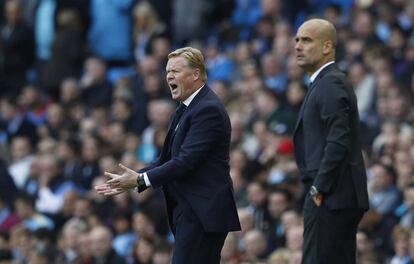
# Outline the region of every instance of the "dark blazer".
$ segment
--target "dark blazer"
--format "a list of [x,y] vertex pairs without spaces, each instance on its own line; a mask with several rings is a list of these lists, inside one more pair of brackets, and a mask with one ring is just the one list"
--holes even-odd
[[12,177],[10,175],[6,164],[1,158],[0,160],[0,201],[2,201],[8,205],[6,206],[13,206],[16,197],[18,192],[17,187],[16,187]]
[[[191,209],[200,221],[205,232],[226,232],[240,230],[240,225],[234,200],[232,183],[229,172],[229,152],[231,128],[229,118],[225,109],[218,97],[206,84],[196,96],[182,115],[176,131],[169,129],[164,146],[158,159],[150,166],[141,171],[146,171],[153,188],[162,187],[172,191],[175,199]],[[167,197],[167,209],[171,210],[169,202]],[[171,148],[171,159],[169,153],[168,148]],[[170,146],[166,145],[170,141]]]
[[2,26],[0,30],[0,52],[2,56],[0,63],[0,81],[5,82],[0,92],[1,94],[9,92],[16,95],[21,91],[21,87],[26,83],[26,72],[32,65],[34,61],[34,50],[35,50],[33,33],[29,26],[22,21],[20,21],[13,27],[6,25]]
[[344,74],[337,68],[336,64],[331,64],[320,72],[308,91],[299,114],[294,133],[294,141],[296,161],[306,187],[313,185],[324,194],[324,203],[328,209],[338,209],[355,208],[368,209],[367,178],[359,140],[359,118],[356,97],[352,87]]

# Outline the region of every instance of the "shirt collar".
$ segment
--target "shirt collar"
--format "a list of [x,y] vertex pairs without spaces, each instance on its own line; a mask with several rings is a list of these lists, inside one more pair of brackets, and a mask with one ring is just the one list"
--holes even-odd
[[321,67],[315,72],[311,75],[310,79],[311,83],[313,83],[318,75],[323,69],[332,64],[336,62],[335,61],[331,61],[329,62],[328,62]]
[[204,86],[205,84],[202,85],[202,86],[193,93],[186,99],[183,102],[183,104],[187,105],[185,106],[188,107],[192,101],[195,97],[200,91]]

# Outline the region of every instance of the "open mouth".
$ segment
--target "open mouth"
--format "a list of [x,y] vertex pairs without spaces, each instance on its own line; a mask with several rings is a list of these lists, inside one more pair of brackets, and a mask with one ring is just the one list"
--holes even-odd
[[171,89],[174,90],[178,87],[176,84],[170,84]]

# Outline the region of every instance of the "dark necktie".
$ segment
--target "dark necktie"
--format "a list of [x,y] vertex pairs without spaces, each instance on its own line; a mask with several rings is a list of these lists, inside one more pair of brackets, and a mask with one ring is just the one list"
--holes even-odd
[[[296,126],[294,127],[297,127],[303,115],[304,110],[306,102],[310,94],[313,83],[314,82],[310,81],[308,87],[307,92],[302,103],[298,116],[297,123],[296,121]],[[296,131],[296,128],[295,129]]]
[[167,158],[168,159],[172,158],[171,157],[171,147],[172,141],[174,137],[175,133],[175,131],[179,123],[179,121],[186,108],[185,104],[181,103],[180,104],[177,108],[174,114],[173,119],[165,140],[164,147],[166,148]]
[[177,126],[179,123],[179,121],[186,108],[186,105],[184,103],[180,103],[180,104],[177,108],[175,112],[175,114],[172,122],[171,129],[175,132],[176,128],[177,130]]

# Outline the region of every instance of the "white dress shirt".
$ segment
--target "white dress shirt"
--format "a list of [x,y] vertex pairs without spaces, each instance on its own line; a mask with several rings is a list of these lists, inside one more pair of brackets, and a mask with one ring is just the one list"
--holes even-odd
[[312,84],[313,83],[318,75],[323,69],[332,64],[336,62],[335,61],[331,61],[329,62],[328,62],[321,67],[315,72],[310,76],[310,80]]

